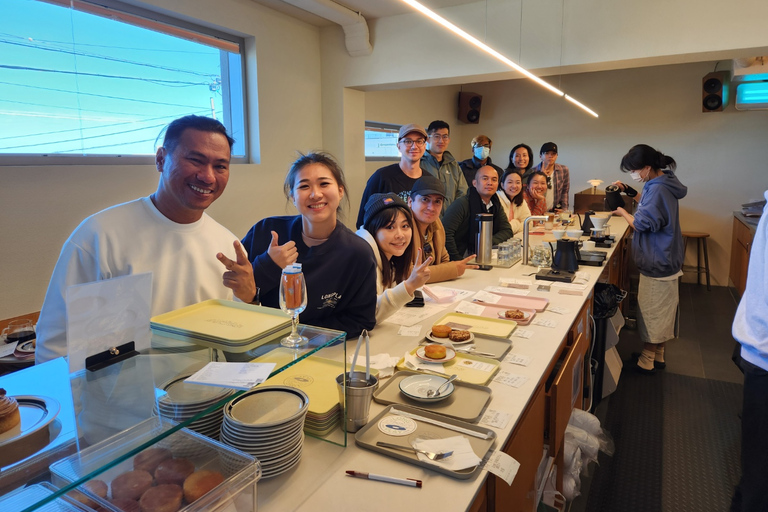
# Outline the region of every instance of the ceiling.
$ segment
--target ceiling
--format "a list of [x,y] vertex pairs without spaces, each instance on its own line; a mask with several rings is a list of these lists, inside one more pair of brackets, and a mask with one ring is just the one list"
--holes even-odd
[[[413,8],[398,0],[332,0],[335,2],[354,11],[358,11],[368,20],[413,12]],[[332,25],[332,22],[311,13],[279,0],[252,0],[258,3],[316,26],[323,26]],[[479,0],[421,0],[421,3],[433,10],[464,4],[474,3]]]

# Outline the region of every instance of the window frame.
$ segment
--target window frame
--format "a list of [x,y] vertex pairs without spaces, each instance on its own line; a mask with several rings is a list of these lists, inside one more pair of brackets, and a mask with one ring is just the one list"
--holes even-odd
[[[253,162],[258,155],[252,155],[252,146],[249,141],[247,73],[246,43],[244,38],[175,17],[121,2],[117,0],[35,0],[96,15],[180,38],[197,42],[240,55],[241,63],[241,83],[243,110],[243,135],[245,152],[244,156],[232,157],[231,164],[244,164]],[[96,154],[92,155],[42,154],[0,153],[0,166],[71,165],[134,165],[155,164],[155,155]]]
[[[398,133],[400,128],[404,125],[400,124],[379,122],[375,121],[365,121],[365,126],[364,131],[369,131],[369,129],[378,129],[384,131],[388,131],[392,130],[394,133]],[[371,156],[365,155],[365,161],[392,162],[400,161],[401,156]]]

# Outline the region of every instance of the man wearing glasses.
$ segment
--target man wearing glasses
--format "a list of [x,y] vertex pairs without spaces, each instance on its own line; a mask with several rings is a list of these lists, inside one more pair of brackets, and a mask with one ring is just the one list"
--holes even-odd
[[421,177],[423,173],[420,164],[421,158],[424,154],[426,147],[427,133],[422,126],[414,124],[408,124],[400,127],[397,146],[401,157],[400,162],[378,169],[368,180],[362,197],[356,225],[359,229],[363,224],[366,203],[371,195],[378,193],[395,193],[407,202],[411,190],[417,179]]
[[438,179],[443,184],[445,191],[441,214],[442,216],[450,204],[456,199],[466,194],[468,185],[453,155],[447,150],[450,140],[450,127],[445,121],[437,120],[430,123],[427,129],[428,136],[427,147],[428,151],[421,157],[421,165],[422,169]]
[[569,205],[569,195],[570,185],[569,170],[567,166],[555,163],[558,157],[558,150],[557,145],[553,142],[548,142],[542,145],[540,152],[541,161],[532,171],[540,171],[544,173],[547,179],[547,190],[546,195],[547,211],[559,212],[568,209]]
[[470,186],[475,178],[475,174],[478,169],[486,165],[491,167],[497,171],[500,181],[504,171],[493,163],[489,155],[492,147],[492,142],[490,138],[484,135],[478,135],[472,140],[471,145],[473,153],[473,157],[463,161],[459,164],[466,181]]
[[496,170],[490,166],[483,166],[477,170],[475,177],[467,194],[454,202],[444,215],[443,222],[446,234],[446,247],[452,261],[461,261],[466,255],[476,253],[476,242],[478,231],[478,223],[475,219],[477,214],[489,213],[493,215],[493,231],[492,244],[496,245],[512,237],[513,231],[497,194],[499,179]]
[[[474,254],[460,261],[452,261],[445,245],[446,235],[443,225],[439,217],[443,207],[446,195],[444,186],[438,179],[429,174],[424,174],[413,186],[408,203],[413,213],[415,226],[413,232],[415,247],[422,247],[423,259],[433,256],[428,283],[434,283],[454,279],[463,275],[467,268],[476,269],[477,265],[468,265],[469,261],[474,258]],[[414,261],[417,254],[414,250]]]

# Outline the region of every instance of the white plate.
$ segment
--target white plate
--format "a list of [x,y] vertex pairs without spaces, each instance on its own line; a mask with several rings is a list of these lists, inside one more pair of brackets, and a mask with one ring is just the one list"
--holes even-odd
[[17,345],[14,350],[25,354],[30,354],[35,352],[35,340],[28,340]]
[[256,388],[234,399],[227,404],[224,409],[225,415],[231,422],[247,428],[252,427],[263,428],[285,424],[298,418],[306,415],[309,402],[307,395],[300,390],[285,386],[268,386]]
[[54,421],[60,410],[60,403],[53,398],[41,396],[13,396],[18,403],[21,420],[19,425],[0,435],[0,467],[11,464],[28,456],[45,447],[51,440],[47,430],[50,424]]
[[454,350],[449,347],[445,347],[446,349],[446,356],[440,359],[436,359],[430,358],[425,355],[425,347],[419,347],[416,352],[416,356],[423,361],[431,363],[437,363],[446,362],[451,360],[455,358],[456,354]]
[[428,391],[435,391],[448,380],[444,378],[434,375],[412,375],[401,380],[399,384],[400,391],[408,397],[414,400],[425,403],[431,403],[438,402],[447,398],[452,394],[455,389],[453,383],[449,384],[439,397],[428,397]]
[[[530,313],[521,310],[525,316],[521,319],[506,318],[505,314],[507,310],[506,309],[498,312],[499,319],[500,318],[506,320],[519,321],[517,322],[523,321],[523,322],[529,319],[530,317]],[[516,309],[514,308],[509,308],[512,309]]]
[[448,338],[442,338],[434,337],[431,332],[426,335],[426,338],[430,340],[437,343],[445,343],[449,342],[455,345],[459,345],[471,343],[474,341],[474,334],[470,332],[469,339],[464,341],[452,341]]

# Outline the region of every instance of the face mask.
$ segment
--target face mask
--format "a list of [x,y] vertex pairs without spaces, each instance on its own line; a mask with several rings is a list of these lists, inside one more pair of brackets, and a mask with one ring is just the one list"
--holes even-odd
[[644,181],[640,173],[640,171],[631,171],[630,174],[631,178],[635,181],[639,183],[643,183]]
[[474,156],[479,160],[483,160],[487,158],[489,156],[490,150],[488,147],[482,146],[476,146],[474,149]]

